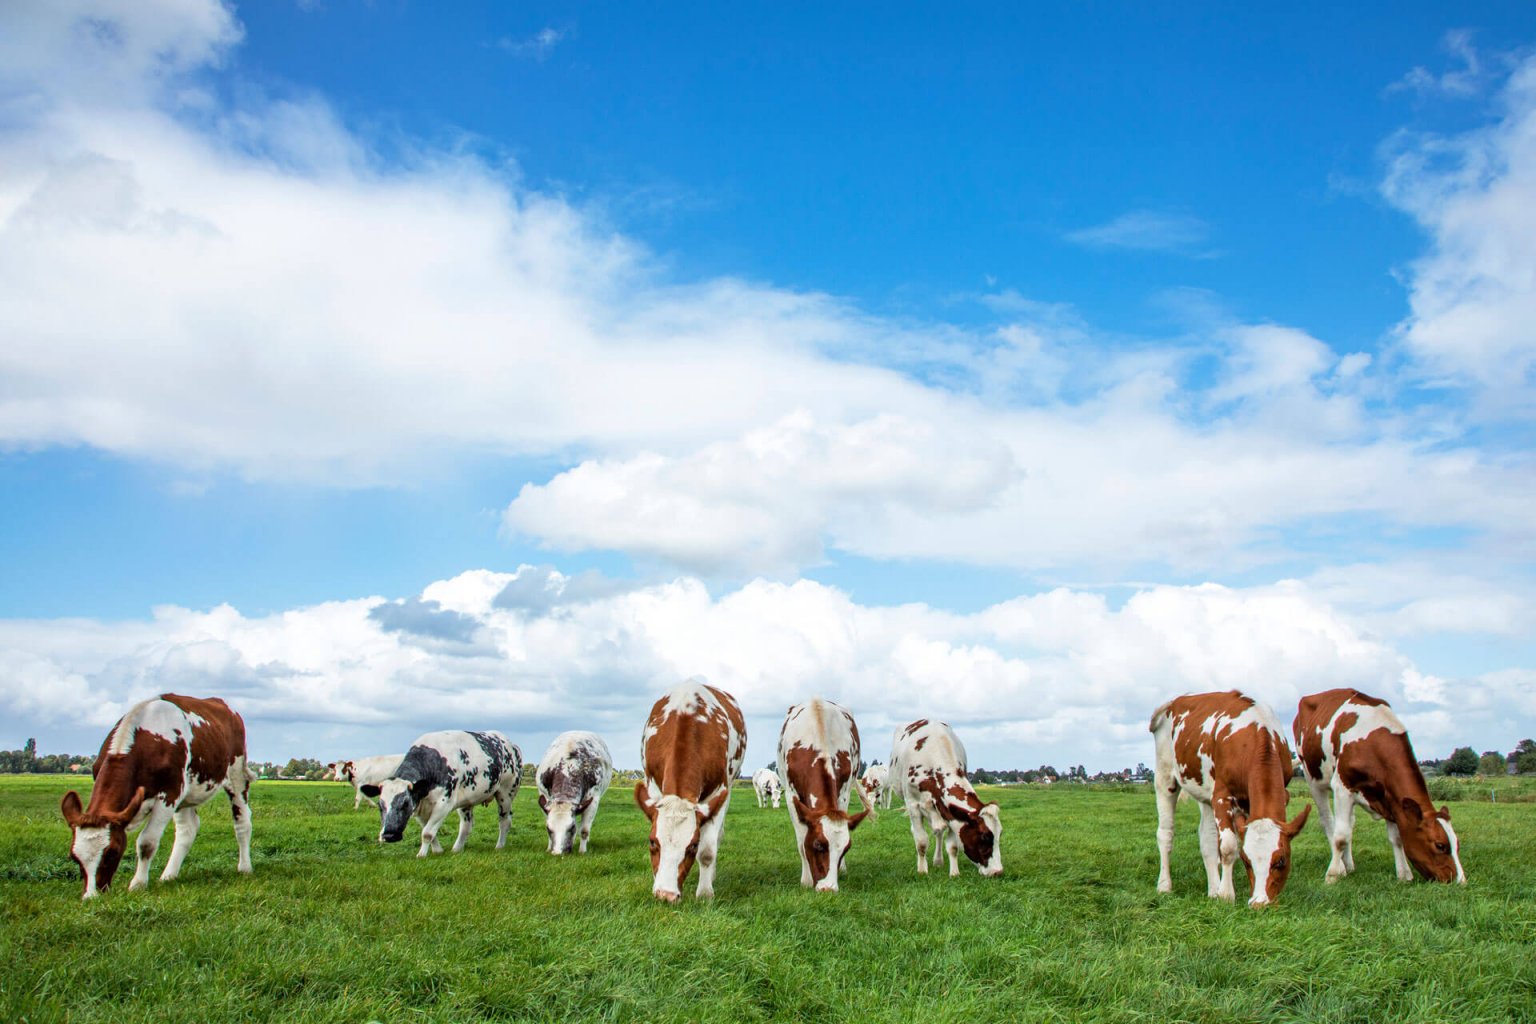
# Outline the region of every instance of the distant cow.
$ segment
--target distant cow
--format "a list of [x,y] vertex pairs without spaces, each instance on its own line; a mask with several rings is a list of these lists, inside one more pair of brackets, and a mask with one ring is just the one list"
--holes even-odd
[[766,767],[755,772],[752,780],[758,807],[764,807],[771,801],[772,808],[777,809],[780,805],[782,787],[777,772],[770,768]]
[[103,744],[92,769],[95,782],[86,808],[73,790],[61,800],[61,812],[73,831],[71,856],[80,867],[84,884],[82,898],[87,900],[109,887],[126,847],[128,829],[144,824],[136,845],[138,859],[130,891],[147,886],[150,867],[167,824],[175,819],[175,841],[161,881],[175,879],[201,825],[197,808],[221,788],[229,795],[238,847],[238,872],[250,873],[251,818],[247,800],[250,781],[243,719],[221,700],[166,694],[135,705],[116,723]]
[[719,843],[733,782],[739,772],[746,748],[746,724],[736,700],[728,694],[694,679],[679,686],[654,704],[642,734],[642,760],[644,779],[636,784],[635,799],[650,821],[650,851],[653,874],[653,895],[667,902],[677,903],[686,878],[696,858],[700,868],[696,897],[712,898]]
[[612,778],[612,757],[606,744],[595,732],[569,731],[556,736],[540,761],[535,775],[539,806],[545,814],[549,854],[560,855],[570,852],[579,827],[580,853],[586,853],[591,829],[603,794],[609,786]]
[[868,801],[860,814],[847,813],[860,754],[859,732],[849,711],[832,702],[815,698],[789,708],[779,737],[778,758],[787,785],[789,809],[802,865],[801,885],[821,891],[838,891],[838,875],[847,869],[844,860],[851,843],[851,834],[871,811]]
[[860,795],[866,806],[872,808],[877,807],[890,808],[892,804],[892,789],[887,766],[880,764],[869,765],[859,783]]
[[405,754],[390,754],[339,761],[327,766],[330,776],[336,780],[350,783],[355,789],[354,811],[358,808],[364,795],[363,786],[380,783],[394,775],[404,758]]
[[1235,690],[1178,697],[1155,710],[1148,728],[1155,736],[1155,785],[1159,817],[1157,833],[1161,862],[1157,891],[1171,892],[1170,861],[1174,832],[1176,802],[1181,791],[1198,801],[1201,809],[1200,846],[1208,877],[1208,896],[1235,901],[1233,866],[1240,853],[1253,879],[1251,906],[1267,905],[1278,897],[1290,873],[1290,845],[1310,814],[1310,804],[1293,820],[1286,823],[1287,785],[1292,773],[1292,755],[1272,709]]
[[452,850],[456,853],[463,850],[472,827],[474,807],[496,801],[499,813],[499,832],[496,849],[503,848],[511,822],[513,803],[521,783],[522,757],[519,748],[499,733],[449,730],[426,733],[418,738],[404,756],[397,770],[383,782],[363,784],[362,794],[379,800],[381,817],[380,842],[400,842],[411,816],[422,821],[422,837],[418,857],[426,857],[429,852],[443,852],[436,833],[451,811],[459,811],[460,829]]
[[958,852],[962,849],[984,877],[1002,874],[1000,808],[996,802],[982,803],[968,779],[966,751],[948,724],[921,719],[895,731],[889,766],[895,785],[900,787],[917,851],[918,873],[928,873],[929,828],[934,836],[933,861],[938,862],[941,836],[949,858],[949,875],[959,875]]
[[[1451,825],[1448,807],[1435,810],[1404,726],[1386,702],[1352,689],[1336,689],[1301,698],[1293,727],[1302,769],[1317,807],[1320,823],[1331,844],[1332,856],[1325,880],[1331,884],[1354,870],[1352,843],[1354,810],[1357,805],[1385,821],[1399,880],[1412,881],[1414,868],[1427,880],[1465,882],[1457,836]],[[1331,788],[1333,809],[1326,801]]]

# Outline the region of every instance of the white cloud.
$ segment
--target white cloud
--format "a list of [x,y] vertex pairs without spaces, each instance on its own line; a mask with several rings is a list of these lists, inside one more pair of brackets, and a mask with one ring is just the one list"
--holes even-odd
[[1402,135],[1394,141],[1383,191],[1389,200],[1415,217],[1430,236],[1430,251],[1407,269],[1411,314],[1398,328],[1404,345],[1430,380],[1470,388],[1485,414],[1521,418],[1531,414],[1530,390],[1536,366],[1536,254],[1536,57],[1517,65],[1498,98],[1498,120],[1460,135]]
[[1064,235],[1068,241],[1087,247],[1170,252],[1202,257],[1213,255],[1205,247],[1210,232],[1207,223],[1196,216],[1148,210],[1133,210],[1120,215],[1105,223],[1072,231]]
[[1468,98],[1477,95],[1486,82],[1486,72],[1483,62],[1472,41],[1472,33],[1464,29],[1448,31],[1443,40],[1443,48],[1459,61],[1459,66],[1437,75],[1423,66],[1415,66],[1403,78],[1389,86],[1387,91],[1409,90],[1422,95],[1437,94],[1460,98]]
[[544,61],[558,44],[569,36],[569,31],[546,26],[527,38],[500,37],[495,41],[494,46],[516,57],[538,61]]
[[[421,730],[447,725],[499,726],[532,750],[562,728],[591,727],[608,735],[625,764],[648,702],[676,680],[699,673],[738,696],[749,713],[756,759],[771,757],[772,736],[787,703],[816,692],[846,703],[857,712],[871,756],[882,756],[892,728],[923,714],[954,722],[980,764],[1025,766],[1069,759],[1111,768],[1147,760],[1146,718],[1157,703],[1180,691],[1240,687],[1272,703],[1286,716],[1300,694],[1348,684],[1387,697],[1425,723],[1415,739],[1427,754],[1463,742],[1497,747],[1536,730],[1536,706],[1520,692],[1529,674],[1514,670],[1467,681],[1431,678],[1297,581],[1240,590],[1213,585],[1143,588],[1117,609],[1096,593],[1062,589],[1009,600],[965,616],[921,605],[866,606],[823,584],[754,582],[713,597],[697,578],[594,594],[551,570],[525,567],[515,574],[476,571],[434,584],[400,606],[473,619],[481,649],[466,649],[380,620],[381,597],[339,601],[252,618],[224,605],[207,612],[161,607],[150,622],[0,621],[0,706],[9,720],[60,727],[88,721],[99,734],[132,701],[166,689],[223,695],[246,716],[257,757],[355,753],[405,741]],[[550,595],[544,608],[501,607],[500,594],[530,584]]]

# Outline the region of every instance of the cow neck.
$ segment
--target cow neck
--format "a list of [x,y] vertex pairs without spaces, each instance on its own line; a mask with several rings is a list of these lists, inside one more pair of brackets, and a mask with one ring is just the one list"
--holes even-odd
[[1257,727],[1260,734],[1258,746],[1248,772],[1247,784],[1248,814],[1250,819],[1268,818],[1284,824],[1288,799],[1289,759],[1278,750],[1279,742],[1267,729]]
[[[1426,816],[1433,813],[1432,799],[1416,762],[1406,735],[1390,734],[1386,741],[1378,745],[1376,757],[1385,769],[1379,780],[1386,806],[1371,808],[1377,813],[1396,823],[1402,816],[1402,799],[1407,798],[1416,800]],[[1369,741],[1374,732],[1362,742]]]
[[85,813],[95,816],[117,813],[125,809],[131,801],[136,790],[134,779],[139,774],[136,770],[134,752],[131,748],[124,754],[103,755],[97,762],[93,786]]
[[[674,732],[659,776],[663,795],[674,795],[696,803],[702,803],[719,789],[723,781],[711,768],[723,767],[725,760],[725,737],[713,731],[717,727],[712,723],[697,721],[691,714],[673,716]],[[715,748],[719,748],[719,757],[709,756]]]

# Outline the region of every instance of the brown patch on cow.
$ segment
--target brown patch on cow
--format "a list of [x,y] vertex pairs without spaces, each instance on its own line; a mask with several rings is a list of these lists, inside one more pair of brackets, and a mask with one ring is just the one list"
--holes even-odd
[[929,719],[920,719],[909,724],[903,731],[903,736],[908,736],[928,725]]

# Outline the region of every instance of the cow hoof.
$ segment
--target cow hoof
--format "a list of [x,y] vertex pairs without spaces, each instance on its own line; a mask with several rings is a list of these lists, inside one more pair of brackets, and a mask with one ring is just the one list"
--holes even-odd
[[1344,872],[1339,872],[1329,871],[1325,877],[1325,883],[1330,885],[1335,884],[1341,880],[1344,876]]
[[1172,893],[1172,888],[1171,881],[1159,881],[1156,887],[1156,891],[1160,893]]

